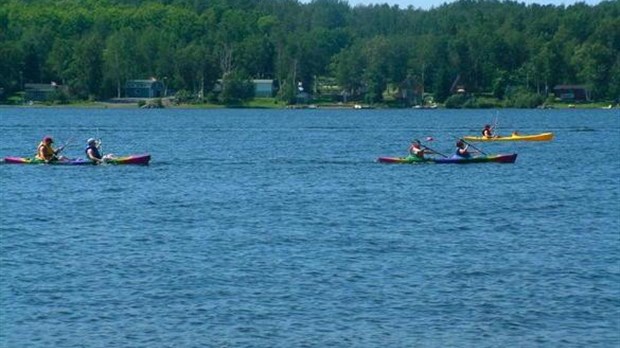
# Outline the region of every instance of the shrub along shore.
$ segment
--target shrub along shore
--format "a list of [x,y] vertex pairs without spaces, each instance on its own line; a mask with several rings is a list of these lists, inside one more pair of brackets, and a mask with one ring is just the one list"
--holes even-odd
[[[86,108],[123,109],[142,108],[146,109],[153,108],[198,109],[246,108],[247,109],[401,109],[412,108],[387,103],[376,105],[368,105],[356,103],[315,103],[292,105],[286,105],[273,98],[261,98],[243,104],[235,105],[226,105],[207,103],[188,103],[160,102],[156,100],[145,100],[140,102],[122,103],[112,101],[74,102],[61,104],[57,103],[45,103],[39,102],[26,104],[6,105],[0,105],[0,107],[31,107]],[[535,107],[538,109],[613,109],[620,108],[620,104],[616,104],[608,102],[571,103],[565,102],[553,102]],[[437,103],[435,107],[413,107],[413,109],[492,109],[513,108],[502,106],[500,102],[492,104],[486,104],[483,106],[475,107],[471,105],[463,107],[452,107]]]

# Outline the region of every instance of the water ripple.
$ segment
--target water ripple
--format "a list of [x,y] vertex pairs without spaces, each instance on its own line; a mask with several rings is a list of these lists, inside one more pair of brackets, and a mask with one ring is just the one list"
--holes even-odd
[[[620,166],[613,160],[620,134],[620,124],[608,113],[579,114],[557,110],[501,110],[502,127],[528,132],[554,131],[555,141],[537,144],[484,144],[485,152],[519,152],[519,159],[512,165],[433,166],[381,165],[373,162],[377,156],[403,154],[410,138],[433,134],[433,148],[449,152],[454,144],[450,135],[474,131],[489,118],[474,110],[419,112],[412,110],[369,111],[364,114],[344,111],[194,110],[106,110],[6,109],[0,124],[0,150],[5,156],[28,152],[42,133],[64,137],[64,131],[86,140],[97,127],[106,139],[106,150],[116,153],[150,152],[154,160],[148,167],[116,166],[78,168],[2,165],[0,174],[0,347],[475,347],[520,346],[607,347],[620,343],[620,240],[619,233]],[[590,155],[578,159],[566,158],[566,148],[581,143]]]

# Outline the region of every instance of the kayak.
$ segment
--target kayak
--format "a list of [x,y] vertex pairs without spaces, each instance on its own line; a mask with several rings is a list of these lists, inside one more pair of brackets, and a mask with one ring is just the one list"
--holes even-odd
[[481,136],[464,136],[462,139],[466,141],[492,142],[513,141],[548,141],[552,140],[554,135],[550,132],[545,132],[547,133],[542,133],[530,135],[513,134],[509,136],[496,136],[489,138]]
[[[10,164],[40,164],[63,165],[92,165],[96,163],[86,159],[79,158],[71,159],[67,158],[49,163],[45,163],[45,161],[32,157],[5,157],[3,162]],[[115,157],[106,159],[104,163],[107,164],[112,164],[119,165],[124,164],[145,165],[149,163],[151,156],[148,154],[143,154],[141,155],[132,155]]]
[[410,156],[406,156],[408,157],[380,157],[376,160],[381,163],[407,164],[420,163],[433,162],[433,159],[427,158],[422,159],[418,157]]
[[466,158],[454,155],[452,157],[444,158],[431,158],[421,159],[413,157],[379,157],[376,162],[391,164],[406,164],[425,163],[450,164],[486,163],[490,162],[499,163],[515,163],[517,156],[516,152],[513,154],[497,154],[473,157]]
[[499,163],[514,163],[517,157],[516,153],[511,154],[498,154],[479,156],[466,158],[455,155],[448,158],[437,158],[433,161],[438,164],[457,164],[480,163],[486,163],[490,162]]
[[144,154],[140,155],[132,155],[115,157],[106,159],[104,163],[116,164],[118,165],[123,164],[146,165],[148,164],[151,158],[150,154]]
[[[149,163],[151,156],[148,154],[143,154],[139,155],[132,155],[115,157],[106,159],[104,163],[109,164],[121,165],[123,164],[146,165]],[[32,157],[5,157],[3,162],[10,164],[45,164],[45,161]],[[46,164],[56,165],[93,165],[95,163],[87,159],[78,158],[70,159],[65,158],[61,160],[51,162]]]

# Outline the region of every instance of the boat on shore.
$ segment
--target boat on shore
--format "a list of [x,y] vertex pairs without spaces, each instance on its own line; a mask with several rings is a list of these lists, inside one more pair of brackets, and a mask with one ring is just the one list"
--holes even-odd
[[376,162],[390,164],[418,164],[425,163],[448,164],[458,164],[481,163],[515,163],[517,156],[516,152],[511,154],[494,154],[467,158],[454,155],[446,158],[427,158],[421,159],[413,156],[401,157],[379,157]]
[[529,135],[523,135],[516,133],[514,133],[509,136],[495,136],[491,137],[475,136],[465,136],[461,138],[466,141],[479,142],[498,142],[521,141],[549,141],[553,139],[554,135],[550,132],[546,132],[544,133],[535,134]]
[[[61,165],[93,165],[97,163],[90,160],[81,158],[66,158],[46,163],[45,161],[32,157],[15,157],[12,156],[4,158],[4,162],[8,164],[38,164]],[[123,165],[147,165],[151,158],[150,154],[141,154],[139,155],[133,155],[113,157],[104,159],[104,164]]]

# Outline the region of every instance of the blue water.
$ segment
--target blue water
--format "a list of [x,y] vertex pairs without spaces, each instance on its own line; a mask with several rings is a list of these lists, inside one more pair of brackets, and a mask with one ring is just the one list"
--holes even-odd
[[[71,138],[65,155],[82,157],[85,140],[96,135],[103,139],[103,152],[118,154],[152,153],[150,166],[57,166],[0,164],[0,347],[617,347],[620,343],[620,116],[619,110],[493,110],[455,111],[433,110],[151,110],[1,108],[0,113],[0,157],[31,155],[42,135],[54,135],[58,145]],[[403,156],[411,138],[435,137],[428,145],[443,153],[451,153],[455,135],[473,134],[497,117],[500,133],[553,131],[557,137],[551,142],[478,145],[485,152],[518,152],[516,164],[426,165],[384,165],[374,162],[378,156]]]

